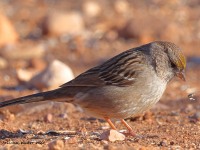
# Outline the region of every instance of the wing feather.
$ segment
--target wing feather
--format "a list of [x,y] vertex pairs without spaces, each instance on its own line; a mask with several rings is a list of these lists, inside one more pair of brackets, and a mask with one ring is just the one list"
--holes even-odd
[[70,86],[99,86],[110,85],[123,86],[127,86],[132,84],[136,81],[135,80],[139,74],[143,69],[144,63],[145,63],[144,54],[142,54],[140,50],[131,49],[129,50],[124,52],[112,58],[101,65],[93,68],[83,73],[78,76],[73,80],[61,86],[61,87]]

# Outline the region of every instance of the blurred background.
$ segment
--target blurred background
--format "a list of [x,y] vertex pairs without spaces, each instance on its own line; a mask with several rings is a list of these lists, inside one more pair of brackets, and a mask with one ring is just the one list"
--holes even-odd
[[[158,40],[162,40],[174,42],[181,47],[187,56],[195,56],[200,54],[199,48],[200,48],[200,0],[170,0],[166,1],[158,0],[141,1],[133,0],[79,0],[28,0],[24,1],[18,0],[0,0],[0,65],[1,73],[14,77],[13,75],[19,73],[19,69],[25,71],[29,70],[28,74],[34,74],[42,70],[51,62],[56,59],[65,63],[73,70],[75,76],[83,71],[104,61],[118,53],[133,47],[153,41]],[[9,78],[7,75],[4,80]],[[23,81],[28,79],[19,79]]]

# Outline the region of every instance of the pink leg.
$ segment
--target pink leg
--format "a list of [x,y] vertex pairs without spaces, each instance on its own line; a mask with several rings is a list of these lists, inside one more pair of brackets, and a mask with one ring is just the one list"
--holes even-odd
[[131,129],[131,125],[130,127],[127,122],[123,119],[121,119],[122,124],[124,124],[128,130],[130,135],[132,136],[136,136],[135,132],[134,134],[132,127]]
[[108,123],[112,129],[117,130],[117,129],[110,119],[109,118],[105,118],[105,119]]

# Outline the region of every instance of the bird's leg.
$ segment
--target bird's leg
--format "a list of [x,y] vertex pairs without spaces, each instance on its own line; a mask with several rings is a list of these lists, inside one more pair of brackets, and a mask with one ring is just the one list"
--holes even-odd
[[105,118],[105,119],[108,123],[112,129],[117,130],[117,129],[110,119],[109,118]]
[[136,135],[130,125],[128,125],[128,123],[123,119],[121,119],[122,124],[124,124],[128,130],[130,135],[132,136],[136,136]]

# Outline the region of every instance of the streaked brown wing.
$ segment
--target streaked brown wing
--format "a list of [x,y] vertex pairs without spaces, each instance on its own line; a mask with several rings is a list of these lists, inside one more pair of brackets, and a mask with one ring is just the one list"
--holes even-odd
[[99,74],[99,70],[96,66],[95,68],[93,68],[81,74],[74,79],[60,86],[60,87],[73,86],[99,86],[103,85],[101,86],[105,85],[99,77],[98,72]]
[[118,55],[113,58],[112,58],[101,65],[93,68],[83,73],[78,76],[73,80],[61,86],[61,87],[70,86],[97,86],[112,85],[123,86],[127,86],[134,83],[135,79],[143,69],[142,65],[141,64],[145,63],[144,60],[144,55],[141,54],[141,51],[135,50],[136,49],[132,49]]

